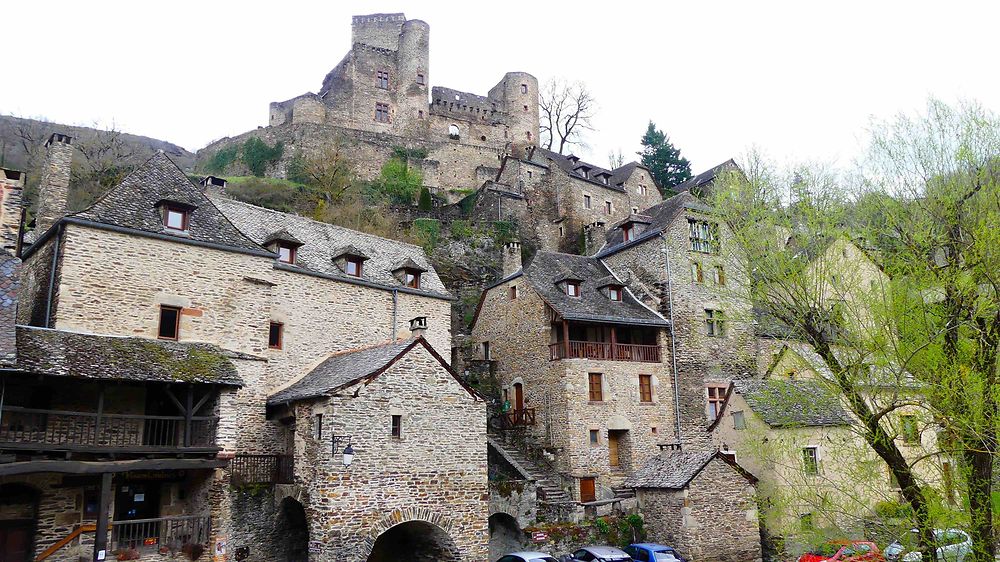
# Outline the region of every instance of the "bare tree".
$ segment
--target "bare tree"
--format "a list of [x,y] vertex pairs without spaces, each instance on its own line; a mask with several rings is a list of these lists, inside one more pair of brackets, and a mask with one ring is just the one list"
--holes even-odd
[[583,82],[568,82],[563,79],[554,79],[549,80],[542,88],[539,101],[540,111],[540,130],[543,147],[561,154],[570,146],[581,143],[581,136],[584,131],[593,131],[592,121],[596,108],[596,101]]
[[608,153],[609,168],[613,170],[618,168],[624,165],[624,156],[620,148],[612,150]]

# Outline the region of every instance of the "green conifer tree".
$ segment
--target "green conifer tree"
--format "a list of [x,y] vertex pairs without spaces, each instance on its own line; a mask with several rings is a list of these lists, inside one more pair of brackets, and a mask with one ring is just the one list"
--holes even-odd
[[689,160],[681,156],[680,150],[673,145],[665,133],[657,129],[654,123],[650,121],[646,132],[640,141],[644,149],[637,154],[641,156],[641,163],[649,169],[658,187],[665,196],[670,195],[670,188],[686,181],[692,177]]

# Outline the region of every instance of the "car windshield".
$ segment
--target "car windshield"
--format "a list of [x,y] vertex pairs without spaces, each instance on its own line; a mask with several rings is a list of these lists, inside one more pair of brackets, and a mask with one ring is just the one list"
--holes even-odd
[[654,553],[654,560],[657,562],[676,562],[677,558],[670,553],[666,551],[659,551]]

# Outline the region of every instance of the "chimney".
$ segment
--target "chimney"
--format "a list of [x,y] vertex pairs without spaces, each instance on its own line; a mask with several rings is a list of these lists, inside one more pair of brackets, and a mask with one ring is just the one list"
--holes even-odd
[[24,173],[16,170],[0,168],[0,245],[11,254],[16,254],[17,243],[22,215],[22,195],[26,177]]
[[43,235],[47,230],[67,213],[68,196],[73,150],[71,136],[59,133],[53,133],[45,144],[46,154],[43,172],[39,188],[37,212],[35,230],[38,236]]
[[606,241],[606,223],[599,221],[584,226],[585,248],[585,255],[590,256],[595,255],[604,245]]
[[521,246],[519,242],[510,242],[504,245],[502,260],[502,278],[505,278],[522,269]]
[[411,338],[415,339],[424,337],[427,330],[427,326],[428,324],[426,316],[419,316],[410,320],[410,326]]

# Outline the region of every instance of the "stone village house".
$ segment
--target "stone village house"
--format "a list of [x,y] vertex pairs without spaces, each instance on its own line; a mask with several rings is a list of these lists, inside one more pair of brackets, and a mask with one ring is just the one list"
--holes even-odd
[[65,214],[72,145],[69,137],[54,134],[48,143],[33,244],[16,237],[23,174],[4,170],[0,219],[6,247],[20,255],[3,259],[3,400],[0,404],[0,541],[5,561],[90,559],[101,549],[112,559],[135,551],[144,558],[175,555],[218,560],[392,560],[392,545],[411,544],[414,559],[480,560],[486,556],[486,415],[484,401],[457,380],[439,354],[450,349],[450,297],[420,248],[232,201],[194,185],[163,153],[155,155],[83,212]]

